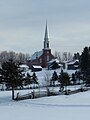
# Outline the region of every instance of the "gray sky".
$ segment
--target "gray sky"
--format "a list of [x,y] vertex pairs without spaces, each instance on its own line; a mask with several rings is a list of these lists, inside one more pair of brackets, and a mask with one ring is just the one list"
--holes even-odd
[[89,46],[90,40],[90,0],[0,0],[0,51],[6,50],[10,51],[12,50],[18,52],[30,53],[31,54],[38,50],[41,50],[43,47],[43,43],[45,28],[45,24],[47,18],[48,24],[49,38],[50,42],[50,46],[52,49],[52,51],[70,52],[74,53],[75,52],[81,52],[85,46]]

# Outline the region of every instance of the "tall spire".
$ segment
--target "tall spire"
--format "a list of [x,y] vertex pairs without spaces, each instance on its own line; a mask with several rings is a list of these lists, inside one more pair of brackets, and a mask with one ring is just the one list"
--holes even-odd
[[46,26],[45,30],[44,43],[44,49],[48,49],[49,47],[49,40],[48,36],[47,23],[47,19],[46,22]]
[[46,23],[45,34],[44,40],[47,40],[48,42],[48,35],[47,24],[47,20]]

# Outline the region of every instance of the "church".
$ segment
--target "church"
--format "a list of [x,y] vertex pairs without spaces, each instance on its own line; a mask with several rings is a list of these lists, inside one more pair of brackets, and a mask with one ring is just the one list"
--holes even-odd
[[49,46],[50,46],[49,43],[50,45],[49,41],[48,32],[47,26],[47,22],[46,21],[45,35],[44,37],[43,48],[41,51],[38,51],[33,54],[28,62],[30,67],[34,66],[32,65],[37,65],[43,67],[47,67],[48,66],[48,62],[52,60],[53,59],[54,59],[56,58],[52,55],[51,50]]

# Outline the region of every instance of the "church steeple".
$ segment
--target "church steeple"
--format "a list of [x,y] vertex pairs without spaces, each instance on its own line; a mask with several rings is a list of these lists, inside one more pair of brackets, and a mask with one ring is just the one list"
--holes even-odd
[[49,40],[48,35],[47,24],[47,20],[46,22],[46,26],[45,30],[44,43],[44,49],[49,49]]

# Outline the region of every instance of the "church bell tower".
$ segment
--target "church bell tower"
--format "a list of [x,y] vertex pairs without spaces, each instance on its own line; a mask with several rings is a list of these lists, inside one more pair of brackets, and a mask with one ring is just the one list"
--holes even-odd
[[49,44],[48,30],[47,27],[47,21],[46,21],[45,34],[44,38],[44,42],[43,55],[43,60],[42,58],[43,63],[43,67],[44,67],[48,66],[48,62],[52,59],[54,58],[52,54],[51,55],[51,50]]
[[46,26],[45,30],[44,43],[44,49],[49,49],[49,40],[48,35],[47,24],[47,20],[46,22]]

